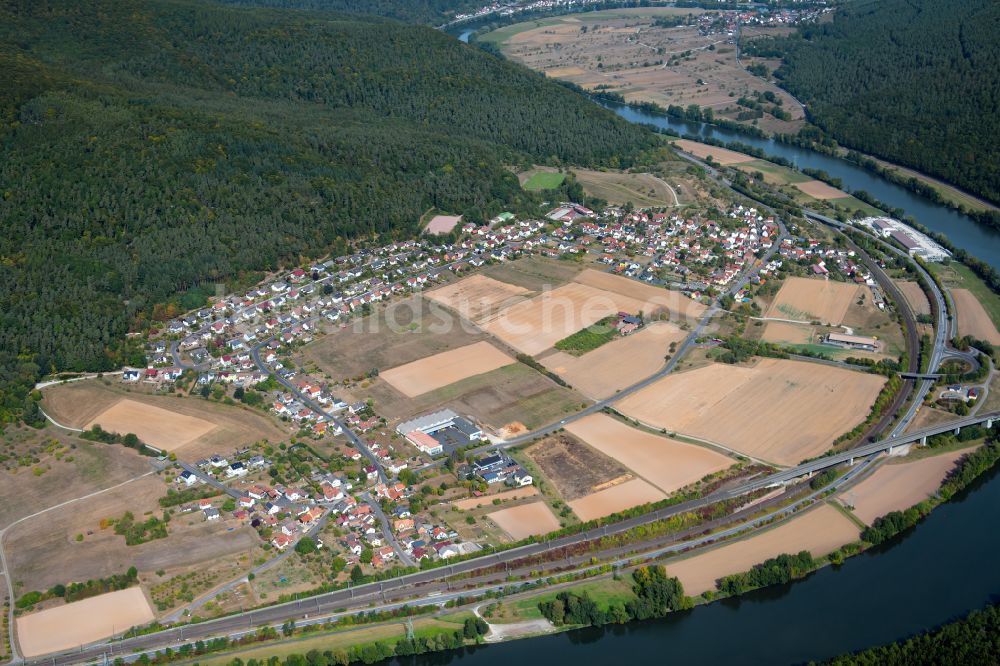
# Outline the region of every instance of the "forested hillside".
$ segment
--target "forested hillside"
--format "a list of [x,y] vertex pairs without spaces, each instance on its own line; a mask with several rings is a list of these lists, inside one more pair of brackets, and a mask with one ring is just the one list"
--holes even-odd
[[486,0],[220,0],[228,4],[251,6],[265,6],[285,8],[320,10],[366,14],[388,17],[407,22],[431,25],[440,25],[449,21],[458,13],[467,13],[480,8],[486,4]]
[[581,164],[627,164],[658,145],[650,134],[615,118],[581,97],[530,72],[466,46],[437,31],[388,21],[269,9],[242,9],[184,0],[8,0],[0,5],[0,140],[4,157],[0,163],[0,281],[0,420],[23,410],[35,414],[26,389],[41,372],[109,369],[136,355],[124,345],[125,333],[169,312],[161,304],[198,305],[200,290],[217,281],[246,280],[285,261],[325,254],[358,237],[413,235],[419,216],[431,206],[480,218],[504,208],[532,209],[537,205],[505,167],[513,163],[568,161]]
[[832,23],[804,27],[797,36],[776,42],[758,41],[749,47],[765,53],[777,49],[786,62],[776,73],[783,85],[807,105],[810,119],[845,145],[938,176],[993,201],[1000,202],[1000,4],[994,0],[857,0],[845,4]]

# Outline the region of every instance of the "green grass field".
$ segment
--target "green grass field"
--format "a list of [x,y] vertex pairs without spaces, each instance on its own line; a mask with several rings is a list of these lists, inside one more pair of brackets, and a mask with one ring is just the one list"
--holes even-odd
[[565,175],[557,172],[539,172],[532,175],[524,184],[523,189],[531,191],[536,191],[553,189],[561,185],[565,179]]
[[593,350],[609,342],[616,337],[617,331],[611,318],[606,318],[598,322],[558,341],[553,345],[556,349],[575,355],[580,355]]

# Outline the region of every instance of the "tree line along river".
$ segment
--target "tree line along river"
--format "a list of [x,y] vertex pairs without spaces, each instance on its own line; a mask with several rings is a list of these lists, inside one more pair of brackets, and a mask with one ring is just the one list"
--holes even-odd
[[[795,664],[829,657],[900,639],[958,618],[972,610],[1000,600],[1000,567],[996,566],[1000,545],[1000,530],[993,529],[1000,517],[1000,470],[994,469],[947,503],[937,508],[916,528],[879,547],[872,548],[836,567],[826,567],[802,580],[702,606],[662,619],[604,628],[587,628],[548,636],[452,652],[393,660],[388,663],[427,666],[456,663],[465,666],[506,666],[511,663],[600,664],[636,659],[655,663],[711,664]],[[932,202],[847,161],[802,148],[717,127],[651,114],[624,105],[604,104],[629,121],[726,142],[739,141],[788,160],[800,168],[820,169],[842,181],[846,189],[865,190],[889,206],[901,208],[929,230],[945,234],[954,245],[1000,269],[1000,234],[947,207]],[[459,36],[466,42],[471,29]]]

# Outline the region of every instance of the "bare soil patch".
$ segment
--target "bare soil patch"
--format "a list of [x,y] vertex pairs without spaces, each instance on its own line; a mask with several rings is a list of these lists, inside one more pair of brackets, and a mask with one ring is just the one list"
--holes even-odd
[[766,316],[804,321],[819,321],[825,324],[840,325],[851,305],[857,298],[861,288],[858,284],[836,282],[831,280],[790,277],[785,281],[768,311]]
[[627,469],[612,458],[589,446],[578,439],[563,433],[548,437],[526,450],[526,454],[538,465],[548,480],[552,482],[563,499],[569,501],[591,494],[597,489],[614,480],[628,480],[632,477]]
[[733,464],[733,460],[726,456],[706,448],[655,435],[631,427],[616,419],[604,414],[593,414],[569,425],[565,429],[599,451],[615,459],[664,492],[668,494],[697,481],[709,474],[726,469]]
[[522,287],[497,280],[480,273],[478,273],[453,283],[437,288],[426,293],[426,297],[453,310],[472,322],[477,323],[489,318],[502,309],[522,300],[532,292]]
[[538,293],[544,290],[557,287],[573,279],[581,270],[581,266],[577,262],[567,261],[532,255],[488,267],[482,272],[487,276],[499,281]]
[[455,216],[447,215],[435,215],[429,222],[425,229],[428,234],[447,234],[462,220],[462,215]]
[[856,540],[860,534],[857,526],[835,508],[824,504],[773,528],[740,541],[724,545],[688,558],[665,564],[668,574],[679,578],[684,587],[685,593],[694,596],[715,588],[715,581],[725,576],[749,570],[755,565],[784,553],[796,553],[805,549],[815,557],[826,555],[846,543]]
[[[197,398],[146,394],[137,389],[130,390],[114,382],[105,385],[100,379],[51,387],[44,391],[43,407],[55,420],[72,427],[86,428],[93,423],[99,423],[103,428],[125,433],[132,432],[153,446],[174,451],[184,459],[196,460],[214,453],[228,454],[235,449],[260,440],[276,442],[288,436],[287,432],[266,415],[248,408],[223,404]],[[124,399],[125,411],[111,412],[109,420],[100,414]],[[105,409],[93,410],[92,404],[100,404]],[[191,440],[190,435],[197,431],[202,432]],[[145,407],[137,407],[126,403],[138,403]],[[202,423],[212,426],[206,430]],[[152,407],[153,411],[146,410],[145,406]]]
[[133,587],[127,589],[108,593],[34,613],[18,618],[17,623],[18,642],[24,655],[30,657],[79,647],[106,638],[135,626],[145,624],[154,619],[153,611],[141,588]]
[[816,180],[810,180],[803,182],[794,184],[795,187],[805,194],[815,199],[820,200],[840,199],[848,196],[846,193],[822,181]]
[[540,362],[547,368],[558,375],[577,390],[594,399],[604,399],[650,375],[663,365],[671,343],[683,341],[687,333],[670,322],[655,322],[628,336],[619,338],[579,357],[563,352],[555,352],[541,358]]
[[971,335],[976,338],[988,341],[994,345],[1000,344],[1000,335],[983,306],[970,290],[959,288],[951,288],[951,292],[958,315],[958,331],[960,336]]
[[957,460],[970,451],[972,448],[945,453],[909,462],[884,464],[866,479],[841,493],[838,498],[841,503],[850,508],[857,517],[870,526],[877,518],[893,511],[906,509],[934,494],[947,474],[953,469]]
[[905,280],[894,280],[895,284],[903,294],[908,304],[915,314],[920,314],[927,315],[931,314],[930,304],[925,293],[917,282]]
[[666,498],[666,495],[642,479],[634,479],[615,485],[574,501],[567,503],[582,521],[587,521],[602,517],[634,507],[659,501]]
[[392,386],[408,397],[413,397],[448,385],[466,378],[494,370],[516,362],[515,360],[485,340],[467,346],[444,352],[382,372],[380,376]]
[[699,302],[691,299],[679,292],[656,287],[639,281],[613,274],[588,268],[575,277],[576,282],[631,298],[640,302],[639,309],[647,315],[665,310],[676,316],[689,319],[698,318],[707,308]]
[[725,166],[744,163],[752,161],[756,158],[747,155],[723,148],[684,139],[674,140],[673,144],[680,149],[697,157],[703,159],[710,157],[717,163]]
[[863,421],[885,381],[882,377],[823,365],[779,359],[761,359],[751,366],[716,364],[668,376],[623,400],[618,407],[623,413],[655,428],[687,434],[718,443],[746,455],[781,465],[792,465],[825,452],[836,437]]
[[539,500],[487,514],[487,517],[494,521],[499,527],[509,534],[513,540],[518,541],[529,536],[546,534],[560,528],[560,524],[558,520],[544,501]]

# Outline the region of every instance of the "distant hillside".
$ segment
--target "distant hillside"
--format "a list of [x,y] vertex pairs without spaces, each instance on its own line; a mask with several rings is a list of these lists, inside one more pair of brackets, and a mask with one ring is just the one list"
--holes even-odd
[[8,0],[0,5],[0,140],[4,156],[0,163],[0,281],[0,420],[33,406],[24,389],[41,371],[110,369],[132,354],[122,343],[128,330],[171,311],[154,304],[196,305],[213,282],[246,280],[285,261],[324,254],[359,236],[411,236],[419,216],[431,206],[480,218],[505,208],[535,210],[538,202],[520,190],[507,164],[555,163],[626,165],[657,144],[653,136],[540,76],[466,46],[437,31],[389,21],[271,9],[242,9],[184,0]]
[[296,9],[304,9],[366,14],[391,18],[406,22],[430,25],[440,25],[452,19],[455,14],[473,11],[487,4],[484,0],[219,0],[227,4],[250,6],[261,6]]
[[810,119],[845,145],[935,175],[993,201],[1000,202],[1000,4],[994,0],[854,0],[838,11],[832,23],[803,27],[797,36],[773,43],[757,42],[749,48],[771,51],[774,46],[787,62],[776,73],[786,88],[807,104]]

